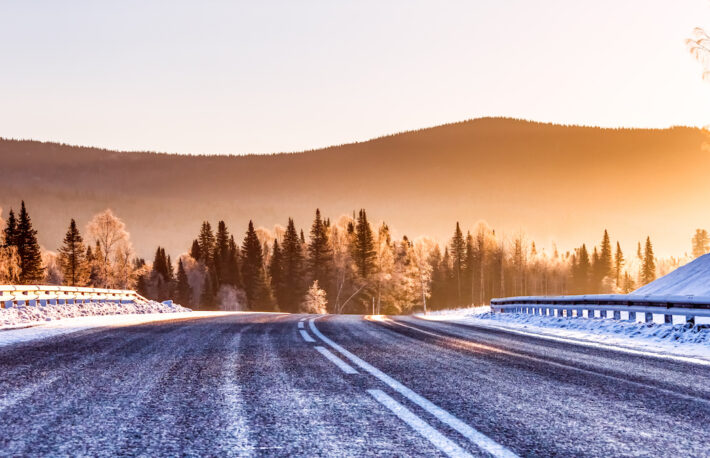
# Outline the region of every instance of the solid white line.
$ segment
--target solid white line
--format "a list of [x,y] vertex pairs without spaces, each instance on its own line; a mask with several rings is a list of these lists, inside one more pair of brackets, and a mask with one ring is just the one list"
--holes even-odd
[[303,339],[307,342],[312,343],[316,341],[304,330],[300,330],[300,333]]
[[413,391],[383,372],[353,354],[321,333],[315,326],[314,322],[315,318],[312,318],[309,323],[313,333],[327,344],[339,352],[359,367],[372,375],[411,401],[416,404],[465,437],[470,441],[493,456],[500,457],[517,457],[517,455],[502,445],[470,426],[440,407]]
[[471,455],[461,448],[408,409],[381,390],[371,389],[366,391],[391,411],[399,418],[406,423],[413,429],[429,441],[442,452],[452,457],[470,457]]
[[315,349],[341,369],[341,370],[347,374],[357,374],[358,372],[351,366],[336,356],[331,352],[327,349],[321,346],[316,346]]
[[298,322],[298,327],[299,329],[303,329],[304,327],[304,323],[302,322]]
[[306,317],[302,317],[304,318],[300,318],[299,322],[302,322],[306,320]]

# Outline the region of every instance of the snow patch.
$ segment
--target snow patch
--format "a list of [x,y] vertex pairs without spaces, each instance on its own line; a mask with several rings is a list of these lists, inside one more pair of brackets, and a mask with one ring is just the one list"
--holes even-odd
[[670,295],[689,296],[687,295],[706,297],[710,296],[710,254],[706,254],[658,279],[638,289],[631,294],[636,295]]
[[33,324],[62,319],[89,316],[121,315],[132,314],[188,313],[192,310],[170,302],[163,303],[152,301],[141,301],[121,304],[99,301],[83,304],[71,304],[39,306],[22,306],[0,309],[0,330],[9,328],[26,326]]
[[426,315],[416,315],[420,318],[429,320],[450,322],[497,329],[519,331],[544,337],[562,338],[577,343],[602,344],[623,349],[629,349],[657,354],[699,359],[710,362],[710,326],[704,325],[691,326],[601,319],[573,318],[507,313],[493,313],[481,307],[437,312]]

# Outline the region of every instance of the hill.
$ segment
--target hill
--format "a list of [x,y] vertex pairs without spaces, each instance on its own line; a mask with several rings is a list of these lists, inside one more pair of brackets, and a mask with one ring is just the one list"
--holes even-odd
[[71,216],[83,227],[92,214],[110,206],[126,222],[139,253],[149,256],[159,243],[174,255],[186,250],[203,219],[223,219],[240,237],[251,217],[257,226],[271,227],[292,215],[300,227],[308,228],[316,206],[332,218],[365,206],[374,222],[383,218],[401,234],[449,237],[456,219],[466,227],[483,218],[498,230],[510,233],[523,229],[540,244],[556,240],[566,249],[584,241],[597,242],[604,227],[628,245],[650,233],[659,253],[683,251],[694,228],[710,222],[699,210],[706,206],[710,188],[707,172],[710,158],[703,148],[707,136],[699,129],[681,127],[659,130],[602,128],[554,125],[500,118],[485,118],[388,136],[363,142],[292,154],[236,156],[186,156],[141,152],[121,152],[32,141],[0,140],[0,207],[6,210],[25,198],[40,235],[40,242],[53,250],[59,243]]

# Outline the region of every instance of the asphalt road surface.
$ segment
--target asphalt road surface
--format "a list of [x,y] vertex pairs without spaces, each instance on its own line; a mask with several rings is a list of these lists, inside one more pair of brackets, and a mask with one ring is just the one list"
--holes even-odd
[[231,456],[517,456],[700,456],[710,454],[710,368],[706,367],[579,346],[485,329],[406,318],[286,315],[254,313],[86,331],[0,348],[0,454],[18,456],[56,455]]

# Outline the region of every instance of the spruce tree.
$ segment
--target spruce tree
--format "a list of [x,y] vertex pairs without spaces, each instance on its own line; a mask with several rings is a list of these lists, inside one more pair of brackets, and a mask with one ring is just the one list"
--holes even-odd
[[451,247],[452,268],[455,281],[456,305],[459,306],[463,305],[462,296],[463,271],[465,266],[465,243],[459,223],[457,221],[454,235],[450,243]]
[[4,246],[17,246],[18,242],[18,227],[17,220],[15,216],[14,211],[10,209],[8,217],[4,231]]
[[229,285],[239,288],[241,288],[242,284],[239,260],[239,250],[232,234],[229,241],[229,248],[227,266],[227,272],[225,278],[225,282]]
[[175,297],[177,303],[186,307],[191,307],[192,303],[192,289],[191,287],[183,265],[182,259],[179,259],[178,266]]
[[624,256],[620,246],[620,244],[617,240],[615,256],[614,259],[614,265],[615,283],[617,288],[621,288],[622,272],[625,262]]
[[476,283],[476,261],[477,255],[473,237],[469,230],[467,234],[465,242],[464,269],[464,285],[467,285],[464,289],[464,302],[468,304],[473,304],[475,298]]
[[270,310],[272,305],[269,288],[266,283],[263,261],[263,257],[262,248],[251,220],[242,245],[242,278],[249,305],[252,310]]
[[598,274],[601,279],[612,276],[613,268],[613,256],[612,249],[609,236],[607,231],[605,228],[604,232],[600,250],[599,259]]
[[649,283],[655,280],[656,276],[655,272],[656,266],[654,254],[652,245],[649,237],[647,237],[641,273],[641,280],[644,285]]
[[[376,254],[374,238],[372,230],[368,221],[365,209],[360,209],[356,224],[353,228],[354,241],[352,248],[352,256],[359,274],[361,278],[368,280],[374,270]],[[349,232],[352,224],[351,222],[348,227]]]
[[207,221],[203,221],[198,238],[199,250],[199,261],[205,265],[209,264],[213,261],[213,257],[215,245],[215,237],[212,231],[211,224]]
[[314,221],[311,227],[309,242],[307,249],[308,255],[308,272],[309,282],[318,281],[319,285],[327,291],[329,288],[330,275],[333,252],[329,239],[327,225],[322,221],[319,209],[317,209]]
[[573,280],[576,292],[582,294],[589,293],[589,283],[591,271],[591,265],[588,252],[585,244],[583,244],[577,251],[575,263],[575,267],[573,271]]
[[219,221],[216,236],[214,248],[213,259],[218,285],[229,284],[228,280],[233,274],[229,272],[231,265],[230,259],[229,234],[226,225],[224,221]]
[[283,261],[282,252],[279,245],[278,240],[274,240],[272,252],[269,267],[269,273],[271,288],[278,306],[280,310],[286,310],[287,298],[286,288],[284,282]]
[[62,273],[64,281],[64,285],[71,286],[85,286],[88,281],[89,273],[88,265],[86,257],[86,249],[74,219],[71,219],[69,227],[62,244],[58,251],[58,260]]
[[198,261],[202,258],[199,241],[196,239],[194,239],[190,251],[190,256],[197,261]]
[[37,231],[33,229],[30,217],[26,209],[24,201],[22,201],[18,224],[17,225],[17,242],[16,244],[21,266],[20,281],[24,284],[36,284],[41,282],[44,277],[44,268],[42,264],[41,251],[36,237]]
[[303,276],[303,256],[301,240],[297,231],[296,231],[293,219],[289,218],[286,230],[283,237],[282,251],[283,265],[283,283],[285,288],[283,302],[279,304],[282,311],[294,313],[298,312],[298,308],[306,289]]

